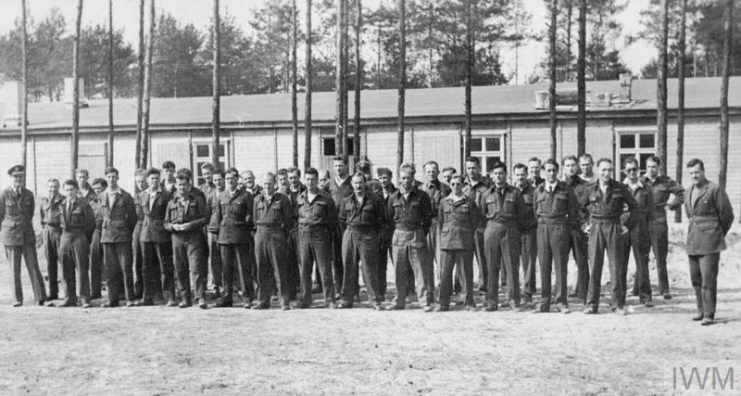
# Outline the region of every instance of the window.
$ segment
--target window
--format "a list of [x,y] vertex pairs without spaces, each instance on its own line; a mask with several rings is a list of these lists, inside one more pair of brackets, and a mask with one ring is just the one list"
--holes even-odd
[[[204,182],[201,171],[201,166],[211,162],[211,151],[212,147],[211,143],[194,143],[194,152],[195,156],[194,161],[195,168],[194,171],[196,176],[194,182],[196,186]],[[227,142],[221,142],[217,151],[219,158],[218,164],[214,164],[217,168],[225,170],[229,161],[225,155]]]
[[[629,157],[634,157],[638,160],[641,174],[645,173],[647,159],[651,156],[655,155],[656,145],[656,136],[654,132],[644,133],[640,133],[629,132],[619,134],[619,145],[618,150],[619,164],[616,165],[616,168],[623,169],[623,161]],[[621,180],[625,177],[625,173],[621,172]]]
[[490,173],[496,162],[504,161],[503,140],[501,136],[477,136],[471,138],[471,156],[479,158],[480,163],[482,168],[482,172]]
[[[336,152],[336,147],[335,143],[337,138],[331,137],[322,138],[322,154],[325,156],[333,156],[337,155]],[[346,138],[346,151],[350,157],[354,152],[354,140],[351,138]]]

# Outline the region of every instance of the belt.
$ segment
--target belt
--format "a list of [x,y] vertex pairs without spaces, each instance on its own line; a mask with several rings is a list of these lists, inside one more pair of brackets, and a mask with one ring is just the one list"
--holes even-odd
[[272,224],[257,224],[256,226],[258,230],[282,230],[283,228],[281,224],[274,224],[270,223]]
[[488,219],[487,222],[487,226],[490,225],[496,226],[511,227],[515,227],[519,224],[515,221],[506,221],[495,219]]
[[693,216],[689,219],[691,224],[692,223],[701,223],[716,222],[716,224],[719,220],[717,216]]
[[318,230],[329,229],[329,225],[327,224],[299,224],[299,229],[302,230],[306,230],[310,231],[313,230]]
[[615,223],[620,221],[620,217],[592,217],[589,222],[598,223]]
[[553,225],[566,225],[569,223],[569,219],[568,219],[564,217],[540,217],[538,220],[538,224]]

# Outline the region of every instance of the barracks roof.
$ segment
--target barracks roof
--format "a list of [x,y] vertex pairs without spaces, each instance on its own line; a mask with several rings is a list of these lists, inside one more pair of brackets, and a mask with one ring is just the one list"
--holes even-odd
[[[291,97],[289,93],[221,96],[221,123],[227,125],[274,123],[286,123],[291,121]],[[546,114],[549,110],[535,109],[535,92],[548,89],[547,83],[528,85],[477,86],[472,89],[473,115],[529,115]],[[197,125],[210,124],[212,115],[211,97],[186,97],[182,98],[152,98],[150,126],[180,125]],[[439,116],[464,116],[464,87],[459,87],[408,89],[406,93],[406,117]],[[29,105],[29,129],[62,129],[71,128],[73,112],[61,102],[33,103]],[[715,109],[719,108],[721,78],[686,78],[686,109]],[[368,90],[362,92],[361,116],[364,120],[391,118],[397,117],[397,89],[386,90]],[[656,110],[656,79],[632,81],[632,102],[608,106],[588,107],[588,111],[618,112]],[[105,100],[88,100],[89,107],[80,109],[80,127],[105,127],[108,123],[108,106]],[[329,121],[334,119],[335,107],[335,92],[314,92],[312,98],[312,119],[316,121]],[[117,127],[136,125],[136,98],[124,98],[114,100],[114,121]],[[619,94],[620,88],[617,80],[587,82],[587,89],[592,100],[600,93]],[[741,108],[741,77],[731,77],[729,92],[729,106]],[[668,105],[670,109],[677,107],[678,80],[671,78],[668,82]],[[299,93],[298,98],[299,121],[303,121],[304,93]],[[557,89],[562,90],[576,89],[576,83],[560,83]],[[353,93],[350,91],[349,120],[353,118]],[[559,112],[574,112],[576,107],[560,108]],[[7,131],[18,128],[6,127],[1,129]]]

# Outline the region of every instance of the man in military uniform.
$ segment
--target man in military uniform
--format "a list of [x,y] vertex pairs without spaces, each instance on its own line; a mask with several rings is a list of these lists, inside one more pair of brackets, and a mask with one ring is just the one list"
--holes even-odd
[[255,296],[253,283],[254,249],[251,233],[253,226],[253,210],[254,196],[243,188],[238,188],[239,171],[233,167],[225,172],[226,188],[224,192],[220,193],[214,207],[209,229],[218,228],[218,241],[222,262],[224,264],[223,277],[224,286],[222,298],[216,303],[216,307],[229,307],[233,305],[234,299],[234,282],[237,278],[244,299],[243,308],[250,308],[252,300]]
[[506,302],[501,305],[507,305],[513,309],[520,310],[519,266],[521,243],[521,231],[524,227],[526,208],[521,192],[516,188],[506,183],[507,172],[504,163],[498,162],[494,165],[491,175],[493,185],[480,196],[479,205],[482,209],[487,221],[484,234],[485,256],[487,260],[488,272],[487,292],[484,307],[486,311],[493,311],[498,309],[498,285],[499,271],[502,266],[506,267],[507,281]]
[[396,270],[396,277],[397,297],[392,309],[404,309],[407,295],[407,278],[410,267],[414,273],[418,299],[425,312],[432,312],[434,299],[434,271],[430,257],[431,253],[427,244],[427,236],[432,218],[431,211],[432,206],[428,195],[416,188],[414,179],[415,171],[414,164],[403,164],[399,170],[399,190],[389,196],[387,204],[387,218],[394,223],[394,231],[392,239],[392,253]]
[[327,192],[331,194],[331,178],[330,171],[326,169],[319,170],[318,188],[323,191]]
[[255,197],[261,193],[262,187],[255,183],[255,178],[254,174],[251,170],[247,170],[242,173],[242,178],[245,190],[251,193]]
[[191,181],[189,173],[178,172],[176,179],[176,194],[168,203],[164,223],[164,228],[171,233],[171,237],[177,281],[182,301],[179,305],[180,308],[186,308],[191,306],[193,302],[191,283],[191,275],[194,281],[195,296],[198,300],[198,307],[205,310],[208,306],[206,302],[205,293],[207,277],[207,268],[205,252],[207,242],[203,230],[209,219],[209,213],[204,199],[189,189]]
[[[463,192],[468,198],[478,204],[483,193],[490,188],[490,180],[482,175],[478,157],[468,157],[465,162],[467,178],[464,183]],[[486,222],[482,220],[474,235],[474,251],[479,270],[478,283],[480,293],[487,291],[488,273],[487,263],[484,242],[484,231],[486,227]],[[464,291],[466,293],[472,293],[472,291]],[[485,208],[478,208],[483,211]]]
[[[524,282],[523,288],[524,302],[530,304],[533,300],[533,295],[536,290],[536,262],[538,249],[537,241],[538,243],[537,234],[538,222],[535,215],[534,205],[535,187],[543,183],[543,179],[540,179],[541,164],[539,159],[535,158],[530,160],[528,167],[520,163],[516,164],[513,169],[513,185],[519,189],[525,205],[525,211],[521,241],[521,250],[520,259],[522,267]],[[536,175],[540,182],[536,178],[532,178]],[[538,172],[534,173],[536,167]],[[506,269],[502,272],[506,274]]]
[[[90,258],[89,265],[90,269],[89,280],[91,291],[90,295],[92,299],[98,299],[102,297],[101,291],[103,281],[108,278],[105,275],[105,268],[103,250],[101,239],[103,219],[103,208],[100,204],[100,196],[107,187],[107,182],[101,178],[96,178],[92,181],[91,186],[94,197],[87,199],[93,209],[95,217],[95,229],[92,236],[90,246]],[[82,193],[78,193],[78,197],[83,197]]]
[[431,257],[435,259],[435,273],[438,275],[436,279],[439,281],[439,275],[441,270],[439,257],[440,253],[437,244],[439,234],[438,219],[437,221],[439,204],[442,199],[450,194],[451,190],[449,186],[439,181],[439,165],[434,161],[428,161],[423,165],[425,181],[420,187],[421,190],[427,193],[430,199],[432,207],[432,216],[430,230],[428,237],[428,245],[432,253]]
[[97,198],[97,195],[92,187],[88,182],[89,178],[89,174],[87,169],[82,168],[78,168],[75,172],[76,180],[79,186],[78,195],[79,196],[85,199],[89,202]]
[[365,175],[361,172],[356,172],[352,177],[352,182],[354,194],[343,199],[339,212],[340,221],[344,224],[345,230],[343,237],[343,251],[344,275],[341,308],[352,308],[354,297],[357,293],[359,261],[362,261],[362,271],[364,283],[369,297],[375,310],[381,310],[384,296],[379,293],[378,284],[378,268],[379,256],[378,248],[379,234],[386,222],[386,209],[383,198],[379,195],[370,191],[366,184]]
[[[90,288],[88,275],[90,239],[95,228],[95,216],[93,210],[86,199],[78,197],[78,183],[74,180],[67,180],[64,184],[66,198],[62,204],[61,227],[63,231],[61,236],[59,253],[61,257],[63,268],[63,276],[66,288],[64,301],[60,307],[71,307],[76,306],[78,294],[82,301],[82,308],[90,308]],[[79,285],[79,294],[77,291]]]
[[275,174],[268,172],[262,178],[263,193],[254,199],[253,208],[253,218],[256,226],[255,241],[255,254],[257,267],[258,285],[258,297],[259,303],[253,309],[269,309],[274,285],[278,288],[279,301],[283,310],[290,310],[287,274],[286,240],[286,231],[293,217],[292,206],[288,197],[277,192]]
[[299,195],[297,201],[298,227],[298,253],[300,264],[301,294],[298,308],[310,308],[312,297],[312,275],[313,263],[316,262],[322,282],[325,307],[334,308],[336,302],[334,285],[331,268],[332,254],[332,232],[336,228],[337,216],[337,210],[330,194],[320,190],[318,186],[318,171],[313,168],[308,168],[305,173],[306,190]]
[[172,244],[170,234],[165,230],[164,225],[168,203],[172,197],[169,191],[161,190],[160,177],[160,171],[151,167],[146,173],[149,188],[137,194],[136,203],[144,218],[140,235],[140,243],[143,259],[143,274],[144,280],[142,305],[154,305],[154,295],[161,290],[168,306],[176,306],[174,283],[174,270],[172,258]]
[[580,177],[584,182],[589,183],[597,181],[599,175],[595,175],[593,171],[594,163],[593,157],[588,153],[584,153],[579,157]]
[[25,168],[19,164],[10,168],[8,172],[12,179],[12,184],[0,194],[0,242],[4,245],[7,259],[11,266],[12,271],[11,290],[14,299],[13,306],[18,308],[23,302],[23,295],[21,283],[21,258],[25,261],[37,305],[43,305],[47,297],[43,279],[39,269],[36,250],[36,240],[32,222],[35,204],[33,194],[24,187],[25,177]]
[[717,286],[720,252],[726,249],[725,236],[730,229],[734,218],[732,207],[725,191],[716,184],[705,178],[704,163],[698,159],[692,159],[686,164],[692,185],[688,190],[688,198],[684,205],[690,225],[688,231],[686,249],[689,259],[691,282],[695,292],[697,305],[697,313],[692,319],[696,321],[702,321],[701,325],[710,325],[714,323],[716,308]]
[[533,157],[528,160],[527,169],[527,179],[531,186],[534,188],[541,184],[544,180],[541,176],[542,167],[542,163],[540,159],[536,157]]
[[[339,208],[341,202],[344,198],[353,195],[353,189],[351,183],[351,178],[348,173],[349,172],[347,159],[342,156],[335,156],[333,159],[333,167],[335,171],[335,177],[331,179],[330,189],[336,208]],[[333,235],[333,248],[334,252],[333,261],[333,278],[335,287],[338,291],[342,290],[344,275],[343,277],[342,246],[342,240],[344,232],[344,226],[338,221],[336,229]]]
[[382,191],[383,187],[377,179],[373,177],[371,168],[372,166],[371,162],[367,159],[362,159],[356,163],[355,170],[364,174],[366,182],[366,188],[371,192],[377,195],[382,195]]
[[103,218],[101,233],[101,242],[103,249],[107,278],[108,302],[104,307],[116,307],[119,303],[120,285],[123,284],[127,306],[135,306],[135,298],[133,286],[132,255],[132,233],[137,221],[137,217],[134,199],[130,194],[119,187],[118,183],[119,173],[115,167],[109,167],[104,171],[109,188],[100,195],[100,203]]
[[[209,217],[213,213],[218,202],[219,195],[225,188],[223,181],[225,175],[223,171],[215,169],[211,163],[206,163],[201,166],[201,172],[204,182],[197,188],[204,193],[206,205],[209,212]],[[223,262],[221,258],[220,249],[219,245],[217,241],[219,235],[212,232],[207,232],[207,237],[208,247],[207,252],[214,293],[214,297],[220,297],[221,293],[223,273]],[[219,185],[216,184],[219,180]]]
[[628,228],[628,233],[623,236],[623,250],[622,254],[624,282],[627,286],[627,271],[631,249],[632,247],[636,270],[633,288],[639,296],[640,303],[647,307],[653,307],[648,265],[648,257],[650,249],[650,242],[646,237],[649,231],[648,226],[654,210],[653,197],[651,189],[643,184],[640,179],[640,171],[638,161],[632,156],[624,160],[624,172],[627,176],[623,182],[636,201],[638,205],[631,215],[624,214],[623,224]]
[[621,220],[626,204],[631,216],[637,208],[637,203],[625,185],[612,179],[613,165],[611,159],[603,158],[597,162],[598,173],[599,178],[597,182],[591,183],[586,187],[589,199],[588,209],[590,218],[586,230],[589,235],[589,248],[590,278],[586,314],[596,314],[598,310],[600,295],[602,272],[606,249],[609,261],[611,297],[611,308],[621,315],[628,314],[624,307],[626,295],[626,289],[622,256],[621,235],[626,234],[628,229],[622,224]]
[[42,229],[42,238],[45,254],[47,261],[47,274],[49,285],[48,300],[54,300],[58,299],[58,286],[59,242],[62,234],[61,223],[61,205],[65,198],[59,192],[60,187],[58,179],[49,179],[48,184],[49,196],[43,198],[41,203],[39,212]]
[[570,155],[563,158],[562,162],[563,172],[563,180],[569,188],[576,195],[578,205],[579,227],[575,227],[570,230],[569,249],[573,254],[577,267],[577,281],[575,286],[573,295],[586,304],[587,295],[589,284],[588,243],[588,236],[582,228],[582,225],[587,223],[588,215],[587,206],[589,201],[586,187],[587,183],[580,177],[578,160],[575,155]]
[[442,169],[441,176],[443,180],[444,183],[449,185],[453,175],[457,174],[457,170],[455,168],[448,166],[447,166]]
[[655,256],[659,285],[659,293],[666,299],[671,299],[667,270],[668,234],[666,207],[670,210],[680,210],[684,202],[684,188],[666,175],[659,175],[660,159],[655,156],[650,156],[646,161],[646,173],[641,179],[642,183],[651,189],[653,196],[653,214],[648,225],[651,247]]
[[442,199],[439,204],[438,221],[441,234],[439,242],[441,250],[441,276],[439,303],[439,311],[445,311],[449,310],[450,298],[453,292],[453,272],[456,265],[461,268],[464,293],[463,300],[467,310],[476,310],[473,294],[473,266],[474,234],[481,221],[481,212],[474,201],[463,194],[463,178],[459,175],[453,175],[449,181],[452,193]]
[[[134,285],[134,293],[136,299],[140,299],[142,296],[144,284],[142,269],[143,264],[142,251],[140,241],[140,234],[144,216],[139,205],[135,205],[137,217],[137,221],[132,234],[132,251],[133,263]],[[135,188],[134,197],[148,188],[146,171],[142,169],[137,169],[134,176],[135,184]]]
[[536,217],[538,222],[537,233],[538,258],[540,263],[541,285],[541,301],[537,311],[542,312],[550,312],[551,296],[551,274],[554,270],[556,274],[556,301],[558,310],[563,313],[570,313],[567,291],[569,244],[572,230],[580,226],[577,197],[566,183],[557,179],[559,168],[558,163],[552,159],[547,159],[544,164],[545,180],[536,189],[534,196]]
[[161,191],[167,191],[171,193],[175,193],[175,181],[176,165],[171,161],[168,160],[163,162],[162,169],[164,174],[162,178],[161,185]]
[[[378,251],[379,253],[378,279],[379,284],[378,289],[378,294],[385,300],[387,288],[387,272],[389,257],[392,253],[391,243],[393,234],[393,227],[388,220],[381,228],[379,235]],[[382,167],[377,169],[377,173],[382,189],[381,196],[384,202],[384,207],[387,207],[389,196],[393,195],[398,190],[392,182],[392,170]]]

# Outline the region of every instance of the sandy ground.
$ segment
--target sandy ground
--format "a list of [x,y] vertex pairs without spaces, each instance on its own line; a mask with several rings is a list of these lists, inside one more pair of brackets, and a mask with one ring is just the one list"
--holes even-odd
[[[28,297],[24,308],[10,308],[8,264],[2,259],[0,278],[0,394],[195,394],[351,394],[439,394],[470,393],[663,394],[679,392],[671,378],[674,367],[704,366],[735,367],[735,393],[741,388],[741,242],[741,227],[737,224],[727,239],[731,247],[722,257],[717,325],[704,328],[689,319],[694,312],[686,259],[679,243],[685,228],[672,225],[670,271],[675,298],[667,301],[656,295],[656,308],[639,307],[636,296],[628,298],[632,313],[624,317],[609,313],[605,305],[598,316],[582,315],[580,303],[572,302],[573,314],[537,314],[514,311],[425,313],[414,304],[407,311],[377,312],[359,304],[353,310],[331,310],[253,311],[240,308],[207,310],[154,307],[103,309],[34,307]],[[27,281],[23,291],[32,295]],[[652,267],[653,285],[657,276]]]

